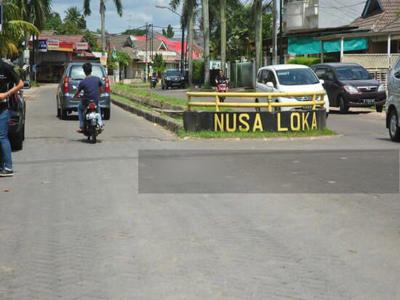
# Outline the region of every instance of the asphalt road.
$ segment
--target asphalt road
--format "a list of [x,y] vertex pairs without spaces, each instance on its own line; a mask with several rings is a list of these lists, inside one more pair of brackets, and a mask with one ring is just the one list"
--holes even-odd
[[54,95],[55,87],[51,85],[29,92],[27,134],[24,150],[14,154],[16,176],[0,180],[0,299],[284,299],[400,299],[400,210],[398,153],[400,146],[388,140],[383,117],[376,114],[359,113],[346,116],[331,114],[328,125],[340,134],[335,137],[289,140],[180,140],[160,127],[113,107],[111,118],[97,145],[89,145],[75,132],[77,120],[62,121],[57,119]]

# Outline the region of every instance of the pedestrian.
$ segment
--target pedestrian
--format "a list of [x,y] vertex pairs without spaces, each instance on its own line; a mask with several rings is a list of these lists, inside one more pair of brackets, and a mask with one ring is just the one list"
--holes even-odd
[[8,100],[10,96],[16,93],[23,88],[23,82],[18,75],[14,69],[12,65],[6,62],[0,58],[0,177],[9,177],[13,176],[13,171],[11,151],[11,147],[10,142],[8,138],[8,124],[10,116],[8,108],[9,106]]

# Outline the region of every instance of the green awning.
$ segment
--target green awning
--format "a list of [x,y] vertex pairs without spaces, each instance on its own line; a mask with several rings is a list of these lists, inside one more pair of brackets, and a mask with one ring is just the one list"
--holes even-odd
[[[317,54],[321,53],[321,41],[316,37],[288,37],[288,53],[291,55],[296,55]],[[344,51],[351,51],[364,50],[368,49],[368,38],[350,38],[348,39],[344,39]],[[323,42],[323,52],[326,53],[340,52],[341,39],[326,41]]]

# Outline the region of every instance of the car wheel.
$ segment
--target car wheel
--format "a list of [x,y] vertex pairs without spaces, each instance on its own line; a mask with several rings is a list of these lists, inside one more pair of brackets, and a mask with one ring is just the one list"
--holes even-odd
[[340,113],[343,114],[347,114],[349,110],[349,107],[345,100],[341,95],[339,98],[339,103]]
[[383,111],[383,105],[376,105],[376,110],[379,114],[380,113]]
[[389,134],[392,141],[400,142],[400,129],[398,125],[398,116],[395,110],[392,110],[389,116]]
[[60,118],[61,116],[61,110],[58,106],[57,108],[57,117]]
[[111,113],[109,108],[106,109],[105,108],[103,113],[104,115],[103,119],[104,117],[104,120],[108,120],[110,119],[110,115]]
[[23,149],[23,139],[24,141],[23,134],[23,130],[21,130],[21,131],[14,135],[15,136],[10,137],[10,141],[11,147],[13,151],[19,151]]
[[165,90],[165,86],[163,84],[162,86],[162,90]]
[[63,120],[67,120],[68,115],[68,111],[63,109],[59,109],[61,110],[61,119]]

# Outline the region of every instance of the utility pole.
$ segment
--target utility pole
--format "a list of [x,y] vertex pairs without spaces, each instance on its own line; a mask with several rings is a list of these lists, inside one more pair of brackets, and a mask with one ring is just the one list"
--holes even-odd
[[151,24],[151,29],[152,27],[151,32],[151,61],[155,60],[154,59],[154,24]]
[[146,27],[145,46],[145,82],[147,82],[148,72],[148,25],[146,22],[145,29]]
[[184,63],[185,65],[184,60],[184,54],[185,50],[184,43],[184,36],[185,32],[183,22],[181,25],[182,30],[181,45],[181,75],[184,76],[184,72],[185,68]]
[[280,21],[279,28],[279,60],[280,64],[284,64],[284,60],[283,43],[283,7],[284,1],[282,0],[280,0],[279,20]]
[[272,38],[273,42],[272,53],[272,64],[276,64],[278,63],[277,54],[277,0],[273,0],[272,18],[273,20],[273,34]]

